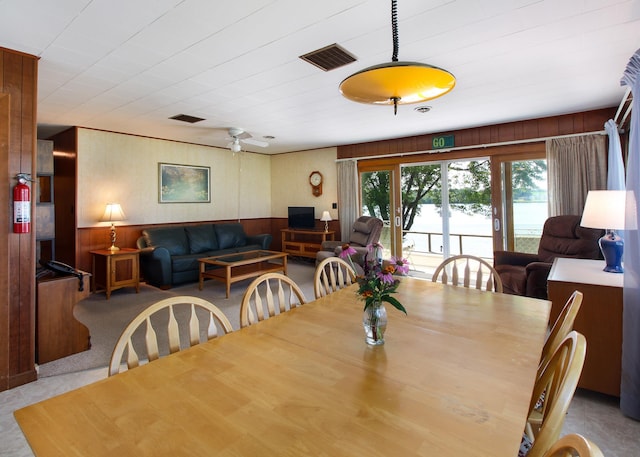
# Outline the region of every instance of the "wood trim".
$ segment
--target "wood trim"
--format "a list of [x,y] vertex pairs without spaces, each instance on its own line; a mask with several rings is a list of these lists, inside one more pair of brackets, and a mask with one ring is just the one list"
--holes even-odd
[[[461,130],[433,133],[417,136],[340,146],[337,149],[337,159],[362,158],[377,156],[394,156],[421,151],[425,151],[425,155],[441,157],[428,160],[446,160],[482,156],[486,153],[478,154],[478,149],[485,149],[484,145],[512,141],[522,141],[548,137],[590,132],[604,130],[604,122],[614,117],[617,107],[613,107],[593,111],[521,121]],[[432,145],[433,136],[453,134],[455,138],[455,147],[465,147],[478,146],[474,151],[435,152],[426,153],[433,150]],[[407,156],[403,158],[403,162],[426,160]],[[508,146],[517,153],[520,146],[525,148],[526,144]],[[467,152],[472,155],[455,155],[462,152]]]

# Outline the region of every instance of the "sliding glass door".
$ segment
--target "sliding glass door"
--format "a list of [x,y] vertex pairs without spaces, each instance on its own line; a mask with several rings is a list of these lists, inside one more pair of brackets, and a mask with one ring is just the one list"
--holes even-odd
[[546,158],[536,158],[512,160],[508,157],[495,157],[493,168],[502,177],[494,186],[493,206],[494,210],[494,249],[499,250],[505,250],[532,253],[537,253],[543,226],[548,216],[547,175]]
[[385,221],[381,242],[385,248],[384,256],[399,255],[408,259],[414,272],[431,273],[444,258],[460,254],[469,254],[492,260],[494,250],[516,250],[536,253],[543,225],[547,217],[546,168],[544,145],[527,145],[528,151],[495,152],[489,157],[462,158],[443,161],[419,162],[402,164],[384,159],[359,164],[361,213],[378,217]]
[[414,269],[419,271],[430,272],[444,259],[454,255],[469,254],[488,258],[492,257],[491,208],[490,170],[487,158],[474,160],[433,162],[424,164],[403,166],[402,171],[403,184],[402,189],[402,202],[404,251],[409,257]]

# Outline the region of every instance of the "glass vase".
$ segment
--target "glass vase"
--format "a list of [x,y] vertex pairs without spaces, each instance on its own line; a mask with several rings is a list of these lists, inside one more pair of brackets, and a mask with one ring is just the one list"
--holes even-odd
[[382,302],[375,302],[364,311],[363,322],[366,343],[370,345],[380,345],[384,344],[384,334],[387,324],[387,314],[385,306]]

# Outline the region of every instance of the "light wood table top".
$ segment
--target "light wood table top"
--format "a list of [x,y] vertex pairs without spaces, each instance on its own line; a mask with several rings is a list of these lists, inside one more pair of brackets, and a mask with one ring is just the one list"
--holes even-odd
[[37,456],[167,455],[266,456],[517,456],[549,315],[550,302],[443,285],[405,277],[396,296],[408,310],[408,317],[390,306],[385,346],[367,347],[362,326],[362,302],[356,299],[354,285],[278,316],[129,371],[16,411],[16,418]]

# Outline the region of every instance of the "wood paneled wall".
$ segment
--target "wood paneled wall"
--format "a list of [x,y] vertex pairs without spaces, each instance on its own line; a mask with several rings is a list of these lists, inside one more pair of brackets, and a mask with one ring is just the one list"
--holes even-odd
[[[0,47],[0,169],[5,177],[5,184],[0,192],[0,202],[4,210],[5,221],[0,228],[0,390],[5,390],[35,380],[37,376],[35,369],[35,231],[33,225],[29,234],[13,234],[12,215],[12,191],[17,182],[14,178],[18,173],[28,173],[35,177],[36,137],[37,69],[37,58]],[[33,204],[30,219],[34,220],[35,212]]]
[[558,116],[549,117],[460,130],[443,132],[403,138],[341,146],[337,150],[337,159],[360,158],[390,155],[423,151],[433,151],[432,140],[434,136],[445,135],[455,135],[455,148],[490,145],[495,143],[526,141],[534,139],[591,132],[604,130],[604,123],[615,116],[616,107]]

